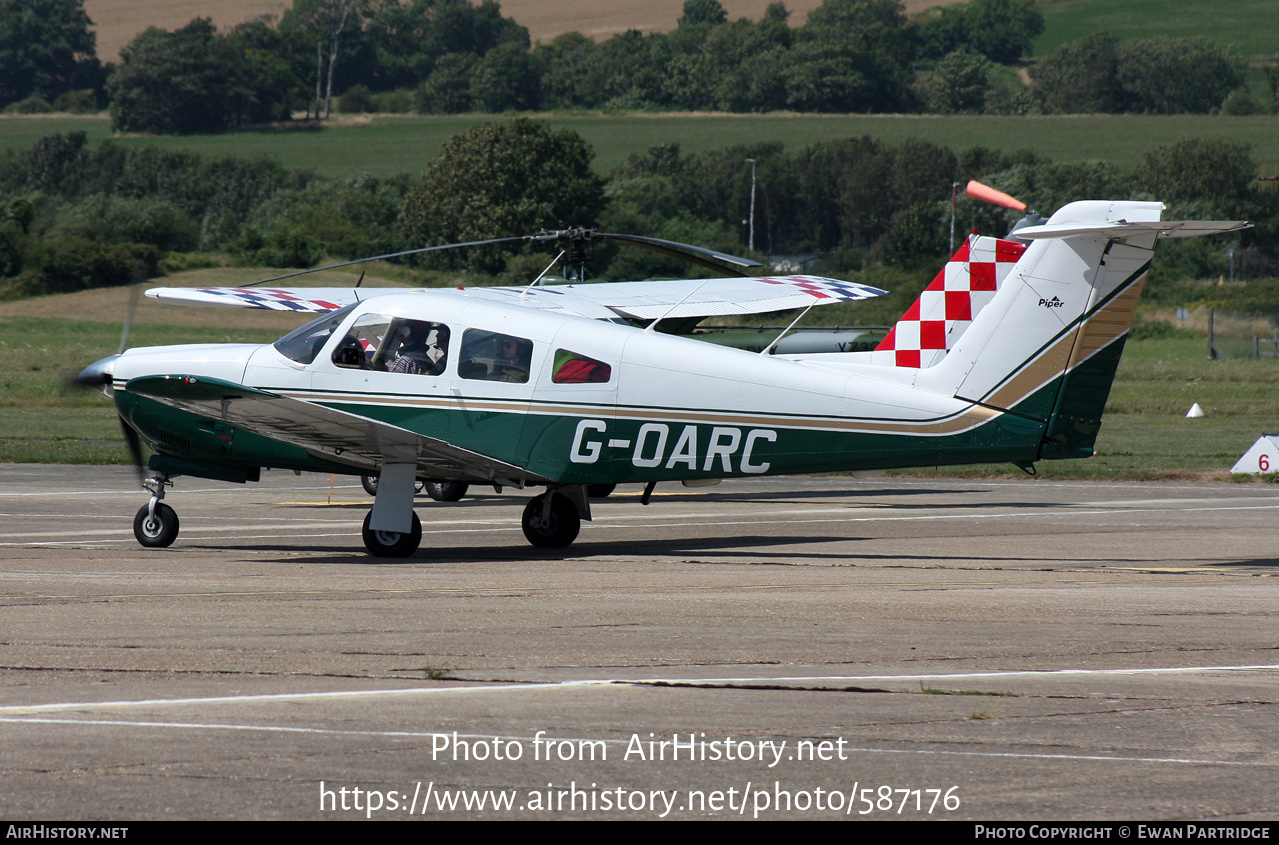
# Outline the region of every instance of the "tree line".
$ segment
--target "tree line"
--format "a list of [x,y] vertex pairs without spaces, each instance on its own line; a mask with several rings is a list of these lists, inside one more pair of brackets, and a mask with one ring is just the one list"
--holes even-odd
[[[1164,200],[1171,216],[1252,220],[1258,225],[1228,243],[1200,238],[1172,243],[1159,253],[1155,277],[1203,278],[1228,273],[1226,248],[1234,246],[1236,272],[1244,277],[1279,276],[1279,192],[1259,193],[1247,147],[1223,140],[1186,140],[1147,151],[1140,166],[1126,174],[1104,163],[1058,164],[1030,151],[1000,152],[977,147],[956,153],[920,140],[888,145],[865,136],[784,149],[780,144],[741,145],[686,154],[673,142],[633,154],[604,179],[590,170],[591,150],[579,135],[528,118],[480,124],[452,138],[419,177],[327,179],[277,163],[103,144],[89,149],[83,133],[52,134],[25,150],[0,154],[0,299],[130,283],[170,269],[228,262],[248,266],[306,267],[327,258],[353,259],[430,245],[524,234],[581,225],[687,242],[744,254],[752,187],[749,159],[755,159],[755,242],[760,251],[808,271],[839,275],[852,272],[885,273],[884,286],[934,271],[948,251],[952,184],[975,178],[1021,198],[1045,213],[1075,199],[1120,197]],[[471,283],[528,282],[553,256],[524,252],[472,250],[441,253],[421,266],[479,275]],[[591,266],[598,277],[621,279],[684,276],[692,269],[678,261],[636,250],[597,247]],[[1017,215],[960,196],[955,231],[1002,235]]]
[[1155,39],[1121,44],[1104,32],[1090,35],[1042,59],[1032,72],[1033,88],[1023,86],[1011,65],[1027,57],[1044,21],[1031,0],[971,0],[908,20],[901,0],[825,0],[801,26],[791,27],[785,3],[773,2],[760,20],[730,20],[719,0],[686,0],[676,28],[667,34],[630,31],[598,43],[574,31],[533,46],[526,28],[503,16],[496,0],[298,0],[278,21],[256,20],[220,32],[205,18],[172,32],[150,27],[122,50],[120,63],[104,69],[97,61],[82,0],[4,0],[0,24],[0,106],[38,110],[38,103],[108,104],[117,130],[161,134],[217,131],[289,119],[296,110],[327,117],[337,93],[342,111],[446,113],[574,109],[855,112],[1001,113],[1094,111],[1197,112],[1248,107],[1240,60],[1205,39]]

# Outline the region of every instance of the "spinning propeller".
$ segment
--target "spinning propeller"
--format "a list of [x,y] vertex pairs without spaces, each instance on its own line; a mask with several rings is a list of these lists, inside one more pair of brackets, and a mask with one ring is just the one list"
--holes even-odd
[[[142,290],[141,284],[135,284],[131,290],[126,310],[119,347],[116,355],[105,358],[89,366],[70,381],[77,386],[90,388],[105,394],[113,379],[111,364],[126,350],[131,327]],[[140,480],[144,480],[146,467],[144,461],[140,437],[135,429],[127,423],[123,416],[118,415],[118,420],[134,466],[138,473]],[[144,281],[135,277],[135,281]]]
[[[110,396],[106,388],[113,382],[112,365],[122,352],[102,359],[87,367],[71,381],[77,386],[86,387]],[[140,479],[145,479],[145,468],[140,438],[136,430],[126,422],[123,416],[117,416],[129,452]]]

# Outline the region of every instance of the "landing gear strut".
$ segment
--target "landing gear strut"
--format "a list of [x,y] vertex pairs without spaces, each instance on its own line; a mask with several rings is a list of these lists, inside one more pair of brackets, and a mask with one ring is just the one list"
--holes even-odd
[[569,546],[576,538],[580,530],[581,518],[577,507],[571,499],[554,491],[548,491],[531,500],[523,511],[522,526],[525,536],[532,545],[544,548],[563,548]]
[[164,488],[172,484],[167,475],[160,473],[142,483],[152,494],[150,501],[137,512],[134,521],[134,534],[139,543],[144,547],[163,548],[172,545],[179,532],[179,521],[175,510],[159,501],[164,498]]

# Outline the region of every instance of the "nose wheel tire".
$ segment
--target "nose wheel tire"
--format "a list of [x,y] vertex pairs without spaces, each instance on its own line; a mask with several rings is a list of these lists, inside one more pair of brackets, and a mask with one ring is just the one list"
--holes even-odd
[[443,482],[427,481],[425,485],[425,491],[434,501],[453,502],[461,500],[467,493],[469,486],[466,482]]
[[612,494],[616,488],[616,484],[591,484],[586,486],[587,493],[589,497],[594,499],[605,498]]
[[169,505],[157,503],[152,516],[149,506],[144,506],[135,514],[134,525],[135,537],[143,547],[161,548],[171,546],[179,532],[179,521],[176,513]]
[[[548,493],[530,500],[523,513],[522,526],[525,536],[532,545],[543,548],[565,548],[575,540],[580,530],[580,516],[576,506],[566,496]],[[549,512],[545,505],[545,498],[548,494],[550,498]]]
[[412,524],[411,531],[407,533],[370,530],[372,510],[366,516],[363,523],[362,534],[366,548],[374,557],[406,557],[412,554],[419,546],[422,534],[421,523],[416,513],[412,513]]

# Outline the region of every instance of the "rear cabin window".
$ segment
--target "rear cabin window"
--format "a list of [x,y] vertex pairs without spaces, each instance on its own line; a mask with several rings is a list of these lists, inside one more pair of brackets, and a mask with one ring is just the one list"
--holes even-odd
[[594,383],[607,383],[611,377],[611,365],[578,353],[563,349],[559,349],[555,352],[552,381],[557,384]]
[[509,335],[476,329],[471,329],[464,332],[459,355],[458,374],[461,378],[514,383],[528,383],[533,347],[531,340]]

